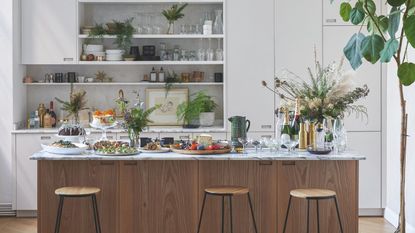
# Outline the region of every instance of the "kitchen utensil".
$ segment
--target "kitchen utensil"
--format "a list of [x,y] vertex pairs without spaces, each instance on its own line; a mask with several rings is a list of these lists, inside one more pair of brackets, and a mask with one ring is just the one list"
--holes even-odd
[[247,117],[243,116],[233,116],[227,119],[231,122],[231,140],[232,146],[237,147],[242,147],[242,145],[238,140],[238,138],[246,138],[247,132],[249,131],[250,125],[250,121],[245,118]]

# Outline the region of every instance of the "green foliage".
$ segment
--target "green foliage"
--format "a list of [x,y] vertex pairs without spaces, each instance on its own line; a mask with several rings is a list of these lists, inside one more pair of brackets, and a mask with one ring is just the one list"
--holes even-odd
[[350,15],[350,19],[353,24],[356,25],[360,24],[364,20],[365,16],[365,13],[362,8],[356,6],[351,10]]
[[153,112],[159,108],[160,108],[160,105],[156,105],[155,107],[149,108],[145,110],[140,107],[140,106],[133,108],[129,109],[127,113],[125,115],[125,126],[129,131],[133,131],[136,135],[138,135],[142,132],[144,128],[148,126],[148,124],[153,122],[149,119],[149,117]]
[[56,97],[55,96],[56,101],[57,101],[62,104],[62,105],[61,109],[67,112],[68,113],[67,117],[74,116],[77,118],[80,111],[83,110],[87,109],[86,104],[87,104],[86,95],[86,91],[82,90],[78,92],[75,92],[74,89],[73,84],[71,83],[69,99],[69,101],[64,101]]
[[387,3],[392,6],[397,7],[402,5],[407,1],[405,0],[387,0]]
[[94,24],[96,25],[92,28],[84,42],[86,44],[90,44],[93,40],[98,39],[102,40],[100,41],[102,42],[104,35],[108,33],[102,24]]
[[169,23],[173,23],[175,21],[184,17],[184,15],[182,12],[184,9],[188,4],[186,3],[179,6],[178,4],[176,4],[172,5],[169,9],[166,9],[162,11],[162,15],[166,18]]
[[362,54],[365,59],[373,64],[375,64],[380,58],[380,52],[383,50],[384,46],[384,42],[381,36],[375,34],[367,36],[363,39],[362,44]]
[[414,46],[415,48],[415,15],[410,15],[404,22],[404,31],[406,35],[407,39],[413,48]]
[[415,64],[413,63],[405,62],[398,67],[398,76],[400,80],[401,83],[406,86],[410,86],[415,80]]
[[384,48],[381,52],[380,54],[381,56],[380,61],[384,63],[389,63],[393,56],[397,51],[399,46],[399,41],[394,38],[390,38],[386,43]]
[[217,104],[213,101],[211,96],[206,95],[203,91],[202,91],[192,95],[195,96],[193,95],[197,96],[194,99],[187,102],[184,102],[178,105],[177,111],[176,113],[179,121],[183,121],[185,125],[191,124],[192,121],[198,119],[201,112],[210,112],[214,110],[217,106]]
[[355,33],[351,38],[347,44],[343,51],[346,57],[349,61],[353,69],[356,70],[362,63],[362,57],[361,48],[362,40],[366,37],[361,33]]
[[135,30],[133,26],[132,27],[132,22],[134,18],[130,18],[122,22],[121,21],[113,20],[114,28],[114,30],[109,32],[109,34],[116,35],[116,40],[115,38],[114,44],[116,44],[119,49],[123,49],[126,53],[128,53],[131,45],[131,41]]
[[173,87],[174,83],[179,83],[181,81],[178,75],[178,74],[173,71],[172,73],[168,72],[167,73],[165,83],[165,97],[167,97],[169,92]]
[[388,31],[389,35],[391,38],[395,38],[395,35],[399,28],[401,15],[400,8],[396,7],[392,7],[391,12],[390,10],[390,15]]
[[340,7],[340,14],[342,18],[345,22],[348,22],[350,19],[350,13],[352,9],[352,8],[349,2],[343,2]]

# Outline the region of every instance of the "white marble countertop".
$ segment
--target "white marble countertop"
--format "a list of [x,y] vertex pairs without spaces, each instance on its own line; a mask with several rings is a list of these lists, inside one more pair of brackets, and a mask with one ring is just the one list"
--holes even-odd
[[171,152],[165,153],[142,153],[132,156],[104,156],[92,154],[68,155],[64,155],[52,154],[47,152],[41,151],[34,154],[29,158],[32,160],[366,160],[365,156],[359,155],[357,152],[349,151],[343,153],[337,154],[333,152],[327,155],[313,155],[307,152],[295,152],[288,154],[285,150],[277,153],[271,153],[267,151],[255,153],[255,150],[249,150],[247,154],[240,154],[234,153],[218,155],[185,155]]

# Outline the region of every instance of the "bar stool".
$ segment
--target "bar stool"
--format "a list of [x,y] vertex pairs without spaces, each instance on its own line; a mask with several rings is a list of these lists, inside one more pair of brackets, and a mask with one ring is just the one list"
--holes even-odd
[[253,209],[253,207],[248,188],[240,186],[215,186],[207,188],[204,191],[204,196],[198,227],[197,233],[201,232],[200,231],[201,224],[205,205],[206,200],[208,195],[217,196],[223,197],[222,198],[222,226],[221,224],[222,233],[224,232],[224,207],[225,197],[229,197],[230,219],[230,223],[231,233],[233,233],[232,207],[232,198],[233,196],[242,195],[247,195],[249,205],[253,221],[255,232],[258,233],[255,219]]
[[290,196],[287,210],[286,215],[283,231],[283,233],[285,233],[288,219],[289,212],[290,210],[292,197],[303,199],[307,199],[307,233],[309,232],[309,214],[310,200],[316,200],[317,214],[317,223],[318,233],[320,233],[319,212],[319,200],[329,199],[333,199],[335,203],[337,214],[338,219],[341,233],[343,233],[343,229],[341,221],[340,216],[337,199],[336,196],[336,192],[332,191],[333,190],[319,189],[295,189],[290,192]]
[[55,233],[59,233],[60,229],[60,225],[62,214],[64,199],[66,197],[72,198],[91,197],[92,199],[92,204],[94,213],[94,218],[96,233],[101,233],[101,230],[99,217],[96,196],[96,194],[100,192],[100,189],[95,187],[63,187],[55,190],[55,194],[59,196],[59,203],[57,216],[55,228]]

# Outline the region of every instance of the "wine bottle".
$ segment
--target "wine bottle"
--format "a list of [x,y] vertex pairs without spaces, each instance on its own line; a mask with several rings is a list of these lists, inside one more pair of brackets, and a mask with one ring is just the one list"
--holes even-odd
[[54,107],[53,101],[50,101],[49,113],[51,117],[51,119],[52,127],[56,127],[57,120],[57,116],[53,109]]
[[289,115],[288,110],[285,110],[284,120],[283,125],[281,131],[281,135],[285,134],[289,134],[287,135],[291,136],[291,128],[289,124]]
[[293,140],[297,140],[299,139],[300,123],[300,99],[298,98],[296,98],[295,110],[294,117],[292,121],[291,128],[291,132],[292,132],[291,136]]

